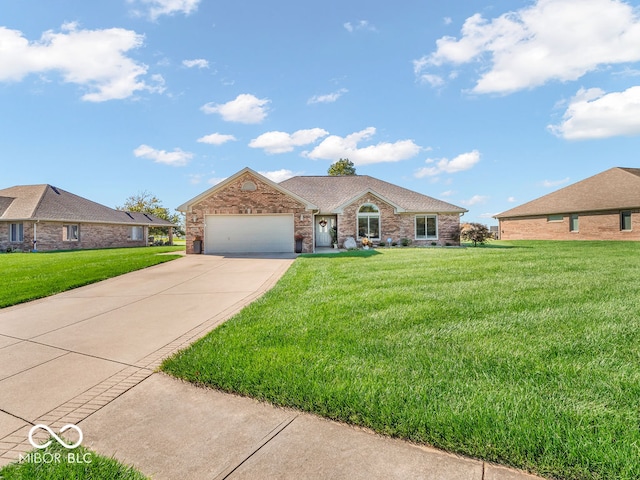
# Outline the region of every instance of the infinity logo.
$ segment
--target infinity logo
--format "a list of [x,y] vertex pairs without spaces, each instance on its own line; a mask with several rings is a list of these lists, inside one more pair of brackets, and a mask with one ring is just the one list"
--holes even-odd
[[79,438],[77,442],[71,445],[67,444],[46,425],[42,424],[37,424],[30,429],[28,439],[32,446],[38,449],[43,449],[48,447],[52,443],[51,439],[40,445],[36,443],[33,438],[34,432],[39,429],[45,429],[62,447],[69,449],[73,449],[79,446],[83,439],[83,434],[81,430],[78,426],[71,424],[64,425],[59,432],[60,434],[72,428],[78,432]]

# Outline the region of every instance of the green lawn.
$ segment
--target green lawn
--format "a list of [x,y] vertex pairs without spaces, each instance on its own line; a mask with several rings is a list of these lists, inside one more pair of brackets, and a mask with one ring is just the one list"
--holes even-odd
[[140,248],[130,248],[53,252],[0,254],[0,271],[3,277],[0,286],[0,308],[43,297],[126,273],[175,259],[175,255],[157,255],[160,253],[173,252],[184,249],[184,247],[142,247]]
[[164,371],[199,384],[247,395],[369,428],[380,432],[487,460],[526,469],[544,476],[573,479],[640,479],[640,242],[493,242],[492,247],[457,249],[384,249],[353,254],[301,256],[270,292],[194,345],[163,363]]
[[[148,478],[132,467],[123,465],[114,459],[99,455],[83,447],[79,447],[69,451],[53,441],[52,445],[40,451],[34,450],[30,454],[42,455],[38,458],[21,463],[14,463],[0,468],[0,479],[7,480],[69,480],[74,479],[83,480],[87,479],[102,480],[144,480]],[[69,462],[68,454],[72,454],[72,462]]]

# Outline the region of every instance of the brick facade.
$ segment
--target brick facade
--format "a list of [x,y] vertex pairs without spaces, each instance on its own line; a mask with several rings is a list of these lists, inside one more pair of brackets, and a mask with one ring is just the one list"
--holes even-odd
[[357,213],[363,204],[373,204],[377,206],[380,212],[380,238],[383,242],[390,238],[393,242],[400,243],[401,239],[406,238],[410,239],[412,245],[430,245],[433,241],[440,245],[460,245],[459,240],[456,236],[460,218],[458,214],[437,214],[437,227],[438,237],[434,239],[416,239],[415,215],[432,215],[428,213],[421,214],[411,213],[395,213],[394,207],[370,192],[343,209],[343,213],[338,215],[338,243],[341,247],[345,239],[351,237],[357,239]]
[[[226,185],[222,189],[214,191],[208,196],[192,205],[186,215],[186,250],[188,255],[194,253],[193,245],[195,240],[204,240],[205,235],[205,215],[225,214],[230,215],[262,215],[292,213],[294,220],[294,232],[304,236],[302,252],[309,253],[313,251],[313,216],[311,211],[307,210],[305,205],[293,197],[274,188],[250,173],[245,173]],[[254,182],[255,190],[249,191],[241,189],[246,182]]]
[[[10,248],[14,250],[27,252],[33,250],[34,230],[34,224],[37,243],[37,250],[42,251],[105,248],[128,247],[135,247],[146,246],[147,242],[148,228],[143,226],[142,240],[129,240],[131,225],[122,225],[87,223],[75,223],[79,228],[79,239],[75,241],[65,241],[63,235],[64,226],[71,223],[41,221],[36,224],[32,221],[22,222],[0,222],[0,251],[5,251]],[[23,242],[10,242],[9,232],[11,223],[23,223]]]
[[550,221],[548,216],[536,216],[500,219],[499,231],[501,240],[636,240],[640,240],[640,210],[631,210],[631,230],[625,231],[621,230],[620,210],[611,211],[578,213],[578,230],[574,232],[570,231],[570,213],[563,214],[562,221]]

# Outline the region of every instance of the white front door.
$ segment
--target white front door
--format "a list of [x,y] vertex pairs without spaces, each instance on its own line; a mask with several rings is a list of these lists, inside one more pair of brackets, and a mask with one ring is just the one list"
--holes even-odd
[[324,216],[320,215],[316,217],[315,226],[316,224],[316,247],[330,247],[332,244],[332,237],[330,231],[331,228],[335,227],[336,223],[335,224],[336,220],[335,216]]

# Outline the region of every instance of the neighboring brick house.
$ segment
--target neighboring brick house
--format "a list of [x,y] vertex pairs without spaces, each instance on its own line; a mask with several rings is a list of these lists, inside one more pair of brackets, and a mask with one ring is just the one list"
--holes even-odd
[[494,216],[499,220],[500,239],[505,240],[516,240],[520,239],[545,240],[640,240],[640,169],[615,167],[549,194]]
[[460,215],[468,210],[368,176],[300,176],[291,178],[277,184],[247,167],[177,208],[186,214],[187,253],[223,253],[294,252],[294,235],[302,236],[302,252],[313,252],[318,247],[331,247],[333,242],[331,230],[335,226],[338,246],[342,246],[347,237],[352,237],[359,242],[366,237],[377,243],[391,238],[394,243],[408,237],[414,245],[437,244],[459,245],[457,234]]
[[30,251],[34,249],[41,251],[117,247],[147,246],[148,227],[169,227],[171,235],[172,224],[153,215],[115,210],[47,184],[16,186],[0,190],[0,251],[14,250],[21,251]]

